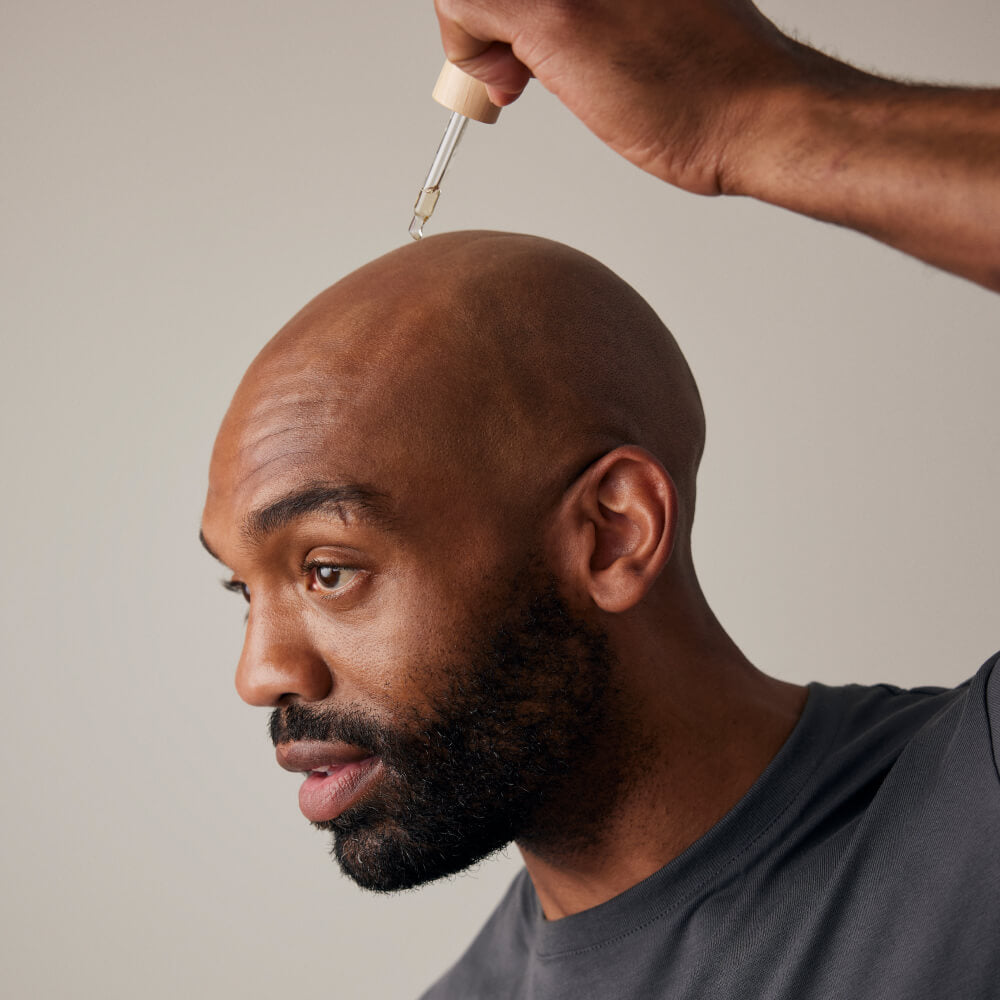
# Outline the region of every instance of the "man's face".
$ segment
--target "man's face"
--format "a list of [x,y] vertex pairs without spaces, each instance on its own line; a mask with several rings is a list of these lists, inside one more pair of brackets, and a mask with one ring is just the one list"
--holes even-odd
[[271,720],[272,739],[279,749],[304,739],[347,744],[380,761],[381,777],[338,816],[314,824],[333,833],[335,856],[343,871],[364,888],[387,891],[406,888],[460,871],[518,837],[532,840],[562,779],[586,756],[603,725],[609,662],[604,637],[572,618],[550,580],[526,567],[474,615],[475,624],[463,634],[450,633],[449,650],[434,662],[409,667],[433,681],[429,707],[393,704],[385,721],[362,706],[317,706],[293,702],[274,711]]
[[366,887],[390,891],[459,871],[512,839],[537,839],[566,802],[565,779],[586,757],[607,723],[605,708],[610,662],[602,633],[569,612],[539,560],[539,525],[479,480],[477,468],[445,472],[388,418],[375,419],[350,405],[318,411],[293,376],[283,387],[280,372],[268,381],[269,391],[230,412],[214,453],[203,530],[208,547],[233,571],[230,586],[250,597],[246,639],[237,672],[237,689],[250,704],[273,706],[272,732],[283,767],[308,773],[300,794],[302,810],[315,824],[334,833],[336,857],[347,874]]

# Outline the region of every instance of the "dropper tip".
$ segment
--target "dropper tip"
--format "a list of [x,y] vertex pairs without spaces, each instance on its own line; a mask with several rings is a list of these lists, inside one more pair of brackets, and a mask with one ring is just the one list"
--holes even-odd
[[423,235],[422,230],[423,225],[426,221],[426,218],[416,215],[414,215],[409,226],[408,232],[412,239],[416,241],[421,240]]

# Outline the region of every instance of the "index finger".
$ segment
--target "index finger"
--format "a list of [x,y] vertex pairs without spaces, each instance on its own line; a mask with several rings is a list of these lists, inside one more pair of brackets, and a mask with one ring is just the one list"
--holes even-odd
[[519,96],[532,76],[531,71],[514,56],[507,37],[495,15],[500,5],[492,5],[487,10],[473,3],[457,4],[449,0],[436,0],[435,6],[443,47],[448,60],[486,85],[491,101],[500,106],[509,104]]

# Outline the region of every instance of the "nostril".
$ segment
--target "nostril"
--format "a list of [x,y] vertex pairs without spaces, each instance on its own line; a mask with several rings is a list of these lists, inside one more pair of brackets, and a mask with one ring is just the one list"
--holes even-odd
[[236,688],[239,695],[248,704],[259,707],[274,707],[289,700],[318,701],[324,699],[332,689],[333,679],[323,659],[307,646],[285,642],[266,642],[248,637],[236,673]]

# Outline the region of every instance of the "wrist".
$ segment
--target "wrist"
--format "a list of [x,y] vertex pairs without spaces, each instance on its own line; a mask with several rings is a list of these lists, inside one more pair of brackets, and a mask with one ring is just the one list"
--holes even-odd
[[719,172],[719,183],[722,194],[746,196],[781,205],[803,192],[803,185],[818,180],[823,173],[835,168],[839,155],[852,144],[852,132],[860,127],[865,107],[877,93],[900,86],[870,75],[799,45],[801,50],[785,69],[742,89],[731,112],[731,141],[724,147]]

